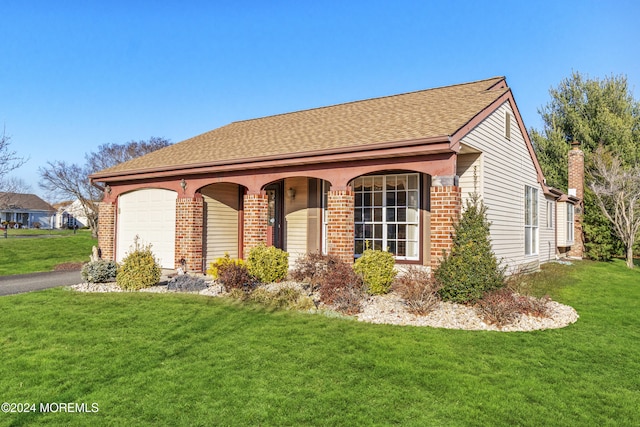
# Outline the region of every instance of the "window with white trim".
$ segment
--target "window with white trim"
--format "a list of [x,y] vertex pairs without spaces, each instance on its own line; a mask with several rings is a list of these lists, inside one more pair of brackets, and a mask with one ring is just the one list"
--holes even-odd
[[386,175],[362,176],[352,181],[352,186],[354,193],[355,257],[360,256],[367,247],[373,249],[390,251],[398,260],[419,260],[419,233],[420,183],[419,174],[415,173]]
[[567,230],[566,228],[567,243],[573,243],[574,239],[574,205],[567,203],[567,214],[566,216],[567,220],[566,224]]
[[538,248],[538,191],[535,187],[525,186],[525,204],[524,208],[525,220],[524,222],[525,226],[525,255],[533,255],[537,254]]
[[553,207],[554,203],[551,201],[547,201],[547,211],[546,224],[547,228],[551,229],[554,228],[553,219]]

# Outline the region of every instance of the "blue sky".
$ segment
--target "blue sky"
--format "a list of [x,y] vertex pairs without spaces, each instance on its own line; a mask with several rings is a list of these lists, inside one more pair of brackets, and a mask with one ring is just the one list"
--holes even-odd
[[549,102],[549,89],[576,71],[595,78],[626,74],[636,99],[640,98],[640,3],[633,1],[440,1],[302,1],[62,1],[1,2],[0,7],[0,123],[11,138],[12,148],[30,161],[12,174],[30,184],[32,191],[51,201],[38,185],[38,168],[55,159],[83,163],[85,153],[96,150],[100,144],[161,137],[177,142],[234,121],[506,75],[527,128],[542,128],[537,109]]

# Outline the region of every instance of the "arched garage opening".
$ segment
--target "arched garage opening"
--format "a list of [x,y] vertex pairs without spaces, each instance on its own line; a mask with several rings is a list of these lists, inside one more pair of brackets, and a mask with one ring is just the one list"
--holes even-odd
[[164,189],[142,189],[123,194],[118,199],[117,230],[117,239],[116,258],[120,263],[133,244],[135,237],[139,236],[141,244],[152,244],[152,251],[157,258],[163,268],[173,269],[175,265],[175,239],[176,205],[177,193],[173,191]]

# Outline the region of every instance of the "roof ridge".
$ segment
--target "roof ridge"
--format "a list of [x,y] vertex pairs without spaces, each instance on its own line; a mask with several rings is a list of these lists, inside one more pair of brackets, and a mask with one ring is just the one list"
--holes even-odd
[[[423,89],[396,94],[388,95],[363,99],[316,107],[276,114],[235,121],[231,122],[223,127],[238,123],[248,122],[277,117],[290,115],[317,110],[326,109],[363,102],[398,97],[423,92],[445,89],[449,88],[481,83],[487,81],[499,79],[505,80],[505,76],[494,76],[494,77],[468,82],[441,86],[425,89]],[[490,88],[488,90],[493,88],[493,86]]]

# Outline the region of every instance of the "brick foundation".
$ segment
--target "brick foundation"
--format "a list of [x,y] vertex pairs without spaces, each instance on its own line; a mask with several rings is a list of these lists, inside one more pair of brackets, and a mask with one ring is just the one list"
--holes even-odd
[[430,209],[431,217],[430,224],[431,248],[430,252],[431,260],[431,268],[438,267],[444,251],[449,252],[452,246],[454,233],[454,225],[461,213],[462,202],[461,199],[461,190],[458,186],[452,185],[445,186],[432,186],[430,189]]
[[344,261],[350,264],[354,262],[354,196],[352,190],[332,190],[328,192],[327,213],[327,250],[328,254],[337,256]]
[[100,249],[102,258],[106,260],[115,260],[115,225],[116,207],[115,203],[103,202],[99,204],[98,229],[98,246]]
[[268,198],[267,194],[246,194],[244,197],[244,213],[243,236],[243,254],[245,258],[248,256],[250,249],[260,244],[267,244]]
[[180,260],[185,259],[185,266],[187,271],[196,271],[201,272],[203,269],[203,214],[204,210],[202,197],[196,197],[194,198],[178,198],[176,202],[176,221],[175,244],[175,268],[183,267]]

